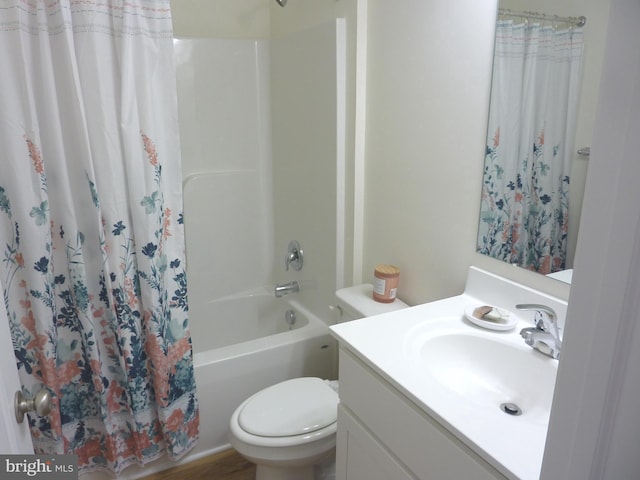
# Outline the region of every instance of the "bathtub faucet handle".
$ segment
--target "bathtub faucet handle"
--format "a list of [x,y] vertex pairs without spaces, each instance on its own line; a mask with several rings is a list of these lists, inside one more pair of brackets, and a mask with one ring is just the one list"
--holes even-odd
[[289,270],[289,265],[296,271],[301,271],[303,264],[303,252],[299,244],[295,239],[289,242],[287,254],[285,258],[285,270]]

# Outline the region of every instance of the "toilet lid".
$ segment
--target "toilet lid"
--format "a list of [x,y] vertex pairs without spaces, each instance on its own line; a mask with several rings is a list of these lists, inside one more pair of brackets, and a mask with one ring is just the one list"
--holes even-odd
[[243,430],[254,435],[269,437],[283,437],[310,433],[323,428],[335,422],[337,415],[338,395],[326,382],[319,378],[313,377],[304,377],[282,382],[262,390],[252,397],[244,406],[238,416],[238,423]]

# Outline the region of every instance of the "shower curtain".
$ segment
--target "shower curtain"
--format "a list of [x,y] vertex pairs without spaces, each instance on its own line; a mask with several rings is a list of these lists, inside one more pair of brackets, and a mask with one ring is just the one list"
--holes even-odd
[[477,248],[480,253],[545,274],[565,269],[568,226],[569,186],[583,48],[582,28],[563,28],[526,22],[517,24],[512,20],[499,20],[497,26],[487,143],[483,180],[481,209]]
[[117,473],[132,463],[144,464],[166,453],[176,459],[190,449],[198,438],[198,411],[187,312],[180,161],[171,20],[168,0],[74,0],[44,1],[0,0],[0,281],[11,328],[16,360],[26,398],[32,397],[42,388],[48,388],[54,404],[49,416],[28,415],[36,453],[77,453],[80,471],[106,470]]

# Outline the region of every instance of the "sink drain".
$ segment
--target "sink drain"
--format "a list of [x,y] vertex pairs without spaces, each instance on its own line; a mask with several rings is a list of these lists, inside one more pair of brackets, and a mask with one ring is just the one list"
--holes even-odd
[[512,403],[503,403],[500,405],[500,409],[505,413],[514,416],[518,416],[522,414],[522,410],[516,404]]

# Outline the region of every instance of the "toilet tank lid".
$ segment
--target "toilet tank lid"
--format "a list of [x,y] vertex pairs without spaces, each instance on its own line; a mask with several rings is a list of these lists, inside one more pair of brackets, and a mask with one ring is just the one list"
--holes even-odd
[[390,312],[402,309],[409,306],[401,300],[397,298],[392,303],[384,303],[378,302],[373,299],[373,285],[369,284],[360,284],[353,286],[337,290],[336,295],[338,302],[343,308],[347,307],[349,311],[356,313],[363,317],[371,316]]
[[267,437],[281,437],[299,435],[313,432],[328,426],[336,421],[337,415],[338,395],[328,382],[316,377],[304,377],[285,381],[267,388],[257,393],[247,401],[238,416],[238,423],[243,430],[251,434]]

